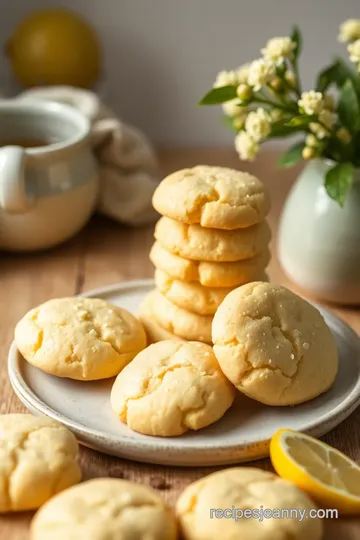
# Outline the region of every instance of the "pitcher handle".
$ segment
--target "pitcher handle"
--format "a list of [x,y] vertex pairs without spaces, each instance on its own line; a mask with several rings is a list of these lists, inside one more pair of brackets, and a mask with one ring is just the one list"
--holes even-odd
[[24,168],[25,160],[25,152],[23,148],[18,146],[8,146],[0,149],[0,208],[9,213],[23,213],[27,211],[31,205],[31,201],[26,192]]

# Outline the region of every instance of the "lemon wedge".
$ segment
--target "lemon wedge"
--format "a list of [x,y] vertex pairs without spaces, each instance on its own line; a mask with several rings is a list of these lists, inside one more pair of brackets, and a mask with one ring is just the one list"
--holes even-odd
[[360,513],[360,467],[354,462],[339,451],[328,445],[314,438],[299,432],[286,429],[280,429],[273,436],[270,443],[270,457],[274,468],[279,476],[292,482],[307,493],[323,507],[336,509],[342,514],[355,514]]

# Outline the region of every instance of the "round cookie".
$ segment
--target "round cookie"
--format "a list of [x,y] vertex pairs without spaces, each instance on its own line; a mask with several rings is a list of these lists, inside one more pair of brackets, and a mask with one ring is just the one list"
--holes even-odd
[[48,373],[58,376],[81,380],[92,380],[108,378],[118,374],[129,361],[146,346],[146,334],[140,322],[126,310],[108,303],[101,299],[91,298],[72,297],[51,300],[31,310],[20,320],[15,329],[15,342],[21,353],[28,362]]
[[155,227],[155,238],[164,248],[173,253],[182,257],[201,261],[224,262],[228,262],[237,261],[250,258],[266,250],[271,237],[269,226],[265,221],[261,223],[245,229],[239,229],[227,231],[214,229],[208,229],[204,228],[199,225],[189,225],[170,219],[166,217],[162,217],[157,223]]
[[149,298],[150,305],[156,321],[165,329],[174,334],[188,341],[200,341],[206,343],[211,343],[211,326],[213,317],[196,314],[179,307],[172,303],[156,289],[150,293]]
[[37,509],[55,494],[79,482],[81,478],[81,471],[77,462],[78,444],[74,435],[62,425],[49,419],[37,417],[29,414],[7,414],[0,416],[0,512],[21,511]]
[[144,486],[120,479],[110,478],[97,478],[86,482],[67,490],[55,497],[40,509],[32,519],[30,540],[102,540],[145,540],[177,540],[177,525],[171,511],[155,491]]
[[144,299],[141,304],[139,308],[138,315],[139,320],[141,321],[146,332],[148,340],[148,344],[156,343],[160,341],[167,340],[175,340],[183,342],[184,340],[180,337],[176,335],[161,327],[159,323],[155,319],[152,309],[152,293],[149,293]]
[[253,282],[237,288],[228,295],[218,309],[213,320],[212,333],[215,354],[224,373],[239,390],[254,399],[269,405],[292,405],[304,402],[317,396],[329,389],[334,382],[338,368],[338,353],[334,337],[319,311],[306,301],[280,285],[260,282]]
[[202,285],[208,287],[233,287],[241,285],[248,282],[257,280],[266,281],[265,276],[265,269],[270,260],[270,253],[269,249],[265,249],[262,253],[249,259],[232,262],[220,262],[198,261],[184,258],[167,251],[159,242],[155,242],[152,247],[150,253],[150,258],[155,267],[165,272],[174,278],[189,282],[198,282]]
[[219,420],[231,405],[234,399],[235,390],[223,374],[210,346],[200,342],[189,342],[183,343],[171,340],[157,343],[142,351],[117,377],[111,392],[111,405],[117,416],[133,430],[147,435],[167,437],[180,435],[189,430],[198,430]]
[[263,183],[256,177],[248,173],[228,168],[200,165],[189,169],[179,170],[166,177],[159,185],[153,194],[153,206],[161,214],[170,218],[189,224],[199,224],[203,227],[229,230],[251,226],[263,220],[269,211],[270,207],[268,194]]
[[232,288],[213,288],[205,287],[198,283],[188,283],[173,278],[161,270],[155,269],[155,283],[159,291],[171,302],[179,307],[189,311],[203,315],[213,315],[227,294],[233,290]]
[[[270,540],[318,540],[322,539],[323,525],[321,519],[300,519],[301,515],[307,514],[316,507],[308,495],[293,484],[280,478],[272,473],[254,468],[239,468],[221,470],[209,475],[189,485],[178,499],[176,509],[184,540],[233,540],[237,539]],[[299,511],[299,515],[279,516],[279,512],[285,509]],[[277,516],[266,517],[265,510],[278,511]]]

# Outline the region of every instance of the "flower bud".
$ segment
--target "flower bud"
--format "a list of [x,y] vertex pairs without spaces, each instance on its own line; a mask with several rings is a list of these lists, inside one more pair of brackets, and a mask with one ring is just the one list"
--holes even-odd
[[288,84],[292,87],[295,88],[297,83],[295,74],[292,71],[288,70],[285,74],[285,79]]
[[272,89],[277,92],[283,90],[283,84],[282,80],[278,77],[275,77],[269,84]]
[[308,134],[305,141],[306,142],[306,146],[309,147],[313,148],[318,146],[319,144],[319,142],[317,138],[312,134]]
[[246,115],[242,115],[242,116],[235,117],[233,121],[233,125],[235,129],[240,130],[244,127],[246,119]]
[[340,127],[336,132],[336,135],[339,140],[343,143],[346,144],[350,142],[351,140],[351,135],[349,131],[344,127]]
[[308,147],[309,146],[305,146],[302,152],[302,156],[304,160],[310,160],[314,158],[316,154],[314,148]]
[[334,111],[335,109],[335,101],[334,97],[328,94],[326,95],[324,95],[324,100],[325,108],[331,111]]
[[243,101],[247,101],[251,99],[252,95],[252,91],[250,87],[246,84],[240,84],[237,88],[237,95],[239,99]]

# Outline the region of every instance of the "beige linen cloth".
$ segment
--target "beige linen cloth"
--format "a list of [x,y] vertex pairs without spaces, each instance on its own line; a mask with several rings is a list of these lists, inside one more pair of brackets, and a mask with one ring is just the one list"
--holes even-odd
[[71,105],[81,111],[91,122],[92,127],[91,140],[92,147],[100,167],[100,193],[97,211],[120,222],[135,226],[155,221],[157,215],[151,204],[152,195],[160,179],[160,175],[155,153],[149,141],[142,132],[118,119],[110,109],[103,104],[97,94],[86,90],[65,86],[33,88],[20,94],[16,99],[37,99],[54,101]]

